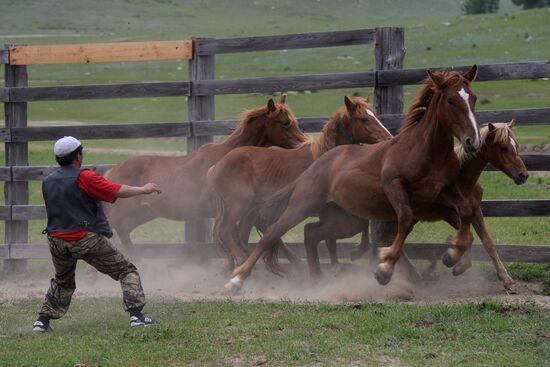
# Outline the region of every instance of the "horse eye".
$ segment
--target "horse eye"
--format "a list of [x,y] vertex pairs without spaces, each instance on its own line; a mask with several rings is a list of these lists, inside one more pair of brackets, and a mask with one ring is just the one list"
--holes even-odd
[[500,151],[504,153],[508,151],[508,147],[506,146],[501,146]]
[[448,98],[447,101],[448,104],[453,105],[454,104],[454,100],[452,98]]
[[284,128],[288,129],[290,127],[291,123],[290,122],[287,122],[283,123],[282,127],[283,125],[283,129]]

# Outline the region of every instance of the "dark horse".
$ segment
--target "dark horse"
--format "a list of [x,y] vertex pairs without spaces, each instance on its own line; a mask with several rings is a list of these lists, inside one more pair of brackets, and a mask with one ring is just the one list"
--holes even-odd
[[132,158],[114,167],[106,173],[106,177],[113,182],[122,182],[138,186],[148,182],[157,182],[164,192],[158,196],[138,197],[115,202],[109,209],[107,214],[109,221],[119,236],[122,246],[127,250],[133,252],[130,234],[136,227],[158,217],[181,221],[193,219],[215,217],[215,205],[206,183],[206,173],[209,168],[234,148],[250,145],[268,147],[273,145],[288,148],[293,148],[307,140],[307,135],[302,133],[291,110],[285,103],[284,95],[277,104],[271,98],[265,106],[245,111],[238,126],[226,140],[220,143],[212,143],[201,146],[198,150],[190,154],[176,157],[142,156]]
[[[208,183],[217,195],[217,212],[214,230],[214,238],[222,248],[229,250],[237,265],[242,264],[248,256],[243,247],[247,244],[252,224],[261,231],[267,229],[256,221],[262,203],[275,192],[293,181],[320,156],[336,146],[344,144],[366,143],[373,144],[393,137],[376,117],[365,99],[357,98],[352,100],[345,96],[345,106],[334,113],[325,124],[318,139],[311,139],[294,149],[280,150],[257,147],[242,147],[232,150],[208,171]],[[276,256],[272,256],[265,261],[276,272],[283,271],[278,265]],[[291,261],[297,261],[286,246],[281,246]],[[233,268],[231,262],[228,267]]]
[[[480,130],[482,143],[481,147],[477,153],[467,153],[460,144],[454,148],[461,164],[461,168],[457,183],[461,191],[471,202],[474,218],[472,223],[493,263],[498,277],[502,282],[505,289],[510,290],[514,283],[499,257],[494,244],[485,226],[483,216],[480,208],[483,190],[478,182],[480,175],[489,163],[499,169],[513,180],[516,184],[520,185],[526,182],[528,175],[526,168],[519,154],[519,146],[514,136],[512,128],[514,124],[514,119],[509,123],[490,123]],[[304,241],[306,247],[312,247],[312,253],[316,254],[316,248],[320,240],[329,236],[334,240],[349,237],[361,232],[368,232],[368,220],[356,217],[331,204],[320,216],[320,222],[307,224],[304,230]],[[431,221],[445,218],[446,207],[439,208],[436,202],[432,206],[414,212],[417,219]],[[470,252],[466,252],[459,263],[454,266],[453,275],[459,275],[471,266]],[[368,251],[368,242],[362,241],[356,250],[351,253],[352,260],[359,258]],[[319,276],[320,270],[319,262],[317,258],[314,263],[309,264],[311,277],[315,278]],[[336,246],[329,246],[332,261],[337,263]]]
[[[271,207],[264,215],[281,212],[277,208],[286,208],[278,220],[267,229],[259,243],[247,260],[233,272],[228,288],[239,288],[262,253],[277,244],[277,240],[291,228],[307,217],[317,215],[324,205],[332,202],[352,214],[362,218],[388,221],[398,219],[398,232],[392,246],[380,250],[381,262],[374,273],[380,284],[386,284],[390,281],[396,262],[399,258],[405,240],[416,222],[412,208],[430,205],[436,200],[447,201],[439,195],[445,186],[453,186],[460,169],[460,163],[454,151],[454,137],[458,138],[468,152],[477,151],[481,145],[479,132],[474,116],[475,96],[469,87],[478,72],[475,64],[465,75],[455,71],[428,73],[426,84],[408,113],[399,134],[390,140],[373,145],[363,146],[346,145],[334,148],[317,160],[292,183],[274,195]],[[461,195],[457,186],[452,189],[462,200],[450,204],[461,214],[469,209],[467,200]],[[461,256],[467,245],[465,231],[461,231],[455,246]],[[312,256],[307,249],[308,261]]]

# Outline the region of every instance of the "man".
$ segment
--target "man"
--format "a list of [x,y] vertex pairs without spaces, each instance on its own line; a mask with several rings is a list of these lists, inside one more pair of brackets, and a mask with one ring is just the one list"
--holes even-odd
[[111,183],[95,172],[81,168],[83,160],[82,145],[78,140],[68,135],[58,140],[54,146],[55,159],[61,167],[43,180],[42,189],[47,211],[48,223],[43,233],[47,233],[51,255],[56,274],[47,292],[37,320],[33,325],[33,332],[45,332],[50,330],[50,320],[62,317],[68,309],[75,289],[75,271],[78,258],[84,260],[99,271],[108,275],[121,283],[124,310],[130,313],[130,327],[141,327],[157,323],[141,313],[145,303],[145,299],[139,275],[135,266],[124,257],[107,239],[112,236],[112,232],[102,208],[101,201],[113,203],[116,199],[161,192],[155,183],[148,183],[141,187],[137,187]]

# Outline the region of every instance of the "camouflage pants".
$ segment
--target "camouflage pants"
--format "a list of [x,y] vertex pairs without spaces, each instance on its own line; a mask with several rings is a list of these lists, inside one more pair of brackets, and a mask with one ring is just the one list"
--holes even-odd
[[145,298],[139,275],[135,266],[122,255],[104,236],[90,232],[82,239],[78,241],[66,241],[58,238],[48,237],[50,250],[54,267],[56,272],[55,278],[51,279],[50,287],[46,294],[45,301],[39,313],[40,316],[45,316],[51,319],[57,319],[63,316],[67,311],[76,287],[75,280],[75,272],[77,260],[82,259],[100,272],[108,275],[116,281],[120,281],[123,295],[123,303],[125,311],[141,311],[145,304]]

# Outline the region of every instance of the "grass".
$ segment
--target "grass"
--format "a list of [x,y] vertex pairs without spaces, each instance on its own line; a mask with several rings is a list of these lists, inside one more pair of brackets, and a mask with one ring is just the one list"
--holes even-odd
[[161,320],[161,324],[142,330],[129,330],[127,317],[120,310],[120,298],[76,298],[66,318],[53,322],[54,332],[38,336],[29,330],[41,301],[35,299],[0,305],[1,320],[0,364],[12,366],[105,365],[113,366],[186,365],[321,365],[325,366],[352,365],[448,366],[461,364],[523,366],[545,366],[550,358],[548,326],[550,321],[548,312],[530,304],[506,305],[490,300],[472,304],[419,306],[392,304],[364,304],[342,305],[219,301],[184,302],[156,299],[151,301],[147,312]]

